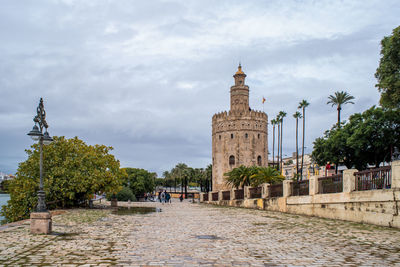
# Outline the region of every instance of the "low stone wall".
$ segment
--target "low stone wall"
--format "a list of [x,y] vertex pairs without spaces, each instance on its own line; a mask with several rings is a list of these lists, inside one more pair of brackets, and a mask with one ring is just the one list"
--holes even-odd
[[[270,198],[268,195],[268,184],[263,184],[263,198],[252,199],[248,197],[249,188],[244,188],[244,199],[233,199],[234,194],[231,194],[231,200],[206,201],[207,203],[219,205],[268,210],[313,216],[351,221],[400,228],[400,217],[399,213],[400,201],[400,161],[396,161],[392,163],[392,176],[391,189],[387,189],[360,191],[355,191],[355,182],[354,173],[357,170],[346,170],[343,175],[343,193],[320,194],[318,177],[311,177],[309,184],[309,194],[301,196],[291,196],[292,181],[284,181],[283,188],[283,197],[276,197]],[[202,202],[203,197],[199,198]]]

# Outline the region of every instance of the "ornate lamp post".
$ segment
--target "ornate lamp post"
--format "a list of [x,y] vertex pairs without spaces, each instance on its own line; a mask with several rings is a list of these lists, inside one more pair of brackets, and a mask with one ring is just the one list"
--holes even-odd
[[43,189],[43,144],[50,144],[53,140],[48,133],[47,128],[49,127],[46,121],[46,114],[43,103],[43,99],[41,97],[39,105],[37,108],[37,113],[33,120],[35,123],[32,130],[28,134],[34,141],[39,141],[40,164],[40,182],[38,194],[38,204],[36,210],[36,214],[32,213],[31,216],[31,233],[47,233],[51,232],[51,217],[47,210],[45,199],[45,193]]

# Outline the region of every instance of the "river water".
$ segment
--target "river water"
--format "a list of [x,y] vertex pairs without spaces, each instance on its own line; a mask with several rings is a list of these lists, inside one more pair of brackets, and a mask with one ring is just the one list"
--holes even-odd
[[[7,203],[7,202],[10,198],[9,194],[0,194],[0,208],[4,205],[8,204]],[[3,216],[0,216],[0,222],[1,224],[1,220],[5,219],[4,218]]]

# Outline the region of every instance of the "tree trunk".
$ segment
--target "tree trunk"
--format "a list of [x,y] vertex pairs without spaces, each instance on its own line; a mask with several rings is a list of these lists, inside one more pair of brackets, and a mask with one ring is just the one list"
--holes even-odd
[[278,123],[278,136],[277,149],[278,147],[277,152],[277,170],[281,169],[279,168],[280,166],[279,162],[280,156],[280,123]]
[[282,117],[281,128],[281,138],[280,147],[281,145],[280,152],[280,158],[281,156],[280,163],[280,168],[282,171],[283,167],[283,154],[282,150],[283,144],[283,119]]
[[187,177],[185,177],[185,199],[187,199]]
[[298,173],[299,173],[299,169],[298,154],[298,118],[296,118],[296,177],[297,181],[299,180]]
[[339,105],[337,109],[338,113],[338,128],[340,128],[340,118],[341,108]]
[[303,128],[302,145],[302,156],[301,169],[300,180],[302,180],[303,176],[304,157],[304,149],[305,133],[305,107],[303,107]]
[[274,154],[275,140],[275,123],[273,126],[273,156],[272,154],[273,158],[273,168],[274,166],[274,161],[275,163]]

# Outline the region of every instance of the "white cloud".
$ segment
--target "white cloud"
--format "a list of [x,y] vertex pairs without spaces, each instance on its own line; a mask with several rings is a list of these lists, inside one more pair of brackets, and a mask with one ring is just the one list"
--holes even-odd
[[[0,147],[7,147],[5,154],[0,160],[0,171],[15,172],[18,162],[25,159],[23,148],[9,144],[27,145],[25,133],[30,130],[36,106],[40,96],[44,97],[51,133],[72,137],[76,135],[90,143],[102,143],[114,146],[116,155],[125,166],[144,167],[160,173],[181,160],[199,167],[205,166],[211,156],[211,118],[212,114],[229,108],[229,90],[238,61],[242,61],[251,92],[250,101],[253,108],[262,109],[261,96],[268,98],[264,109],[272,119],[280,109],[293,113],[302,98],[310,100],[307,147],[311,147],[312,140],[335,122],[334,110],[325,104],[326,96],[337,90],[347,90],[356,97],[356,105],[344,109],[344,118],[352,112],[360,111],[377,102],[378,94],[375,88],[373,74],[378,64],[380,39],[397,26],[400,6],[396,1],[327,1],[148,1],[144,2],[122,1],[47,1],[39,2],[5,0],[0,9],[0,90],[2,101],[0,108],[0,130],[4,132],[10,129],[24,134],[6,136],[0,140]],[[285,134],[286,154],[293,151],[293,120],[288,115]]]

